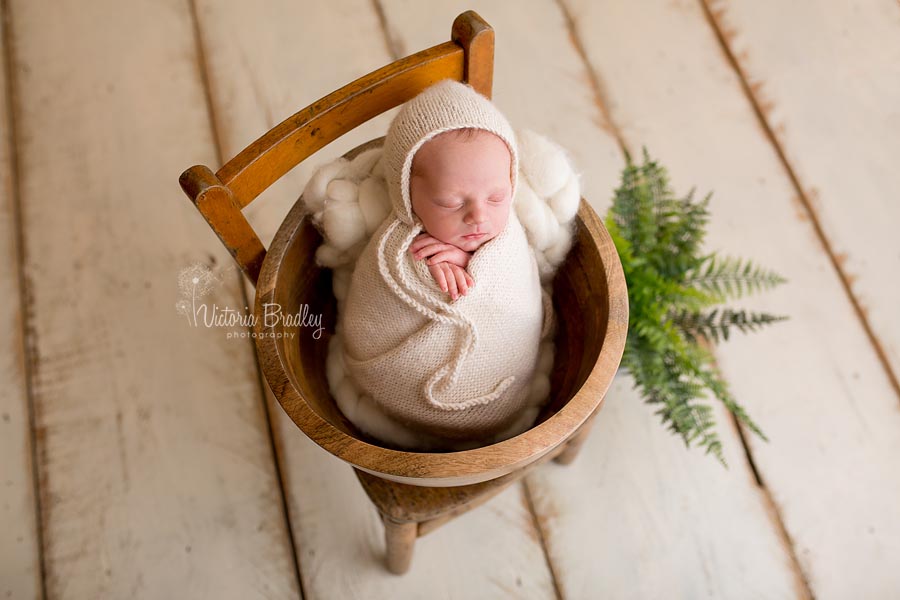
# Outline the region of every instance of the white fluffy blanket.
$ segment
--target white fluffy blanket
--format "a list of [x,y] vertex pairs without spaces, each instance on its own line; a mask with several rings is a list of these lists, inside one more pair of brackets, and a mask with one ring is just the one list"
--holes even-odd
[[[376,260],[375,243],[385,232],[391,207],[381,168],[381,148],[370,149],[350,161],[340,158],[318,168],[302,193],[307,208],[324,239],[315,256],[318,264],[333,269],[333,286],[338,305],[337,327],[328,349],[327,374],[330,390],[343,414],[363,432],[399,448],[419,450],[464,450],[507,439],[530,428],[550,394],[549,376],[553,363],[553,337],[555,326],[550,299],[550,284],[556,269],[571,247],[573,221],[581,195],[580,178],[566,152],[547,138],[528,130],[516,131],[519,150],[519,182],[507,230],[475,253],[469,267],[477,286],[496,286],[504,282],[489,268],[498,258],[508,260],[514,248],[528,245],[534,253],[518,268],[527,272],[527,261],[536,261],[543,297],[544,318],[537,320],[539,336],[517,364],[518,384],[504,409],[496,404],[491,412],[496,417],[492,434],[453,440],[453,428],[441,429],[434,418],[425,419],[440,436],[423,433],[420,408],[415,414],[391,409],[393,404],[378,401],[378,387],[386,383],[384,367],[396,363],[384,362],[379,369],[361,369],[358,361],[348,367],[344,345],[346,306],[351,277],[360,262],[358,277],[378,271],[376,265],[361,266],[368,260]],[[460,334],[450,331],[460,323],[491,312],[489,305],[465,310],[466,296],[460,296],[462,321],[431,329],[432,340],[460,340]],[[365,330],[359,326],[368,322],[383,328],[385,319],[357,311],[352,340],[365,339]],[[439,292],[423,262],[410,261],[405,277],[416,277]],[[479,343],[480,355],[468,364],[479,365],[498,348],[496,335],[492,344]],[[517,340],[535,336],[535,313],[530,311]],[[427,336],[425,324],[410,316],[406,322],[407,333],[421,330]],[[375,356],[380,353],[362,349],[358,341],[352,342],[355,356]],[[471,380],[476,371],[459,369],[453,379]],[[497,302],[503,295],[482,295],[483,302]],[[430,358],[432,362],[448,359],[446,350]],[[384,296],[370,305],[376,310],[383,310]],[[450,389],[449,373],[444,373],[442,391]],[[436,395],[431,417],[440,412]],[[408,382],[417,385],[428,385],[421,377]],[[365,381],[366,394],[358,388],[361,376]],[[445,409],[452,403],[451,396],[444,395]],[[498,432],[495,423],[502,421],[508,424]],[[497,256],[487,256],[493,243]],[[495,245],[505,234],[507,241]],[[533,373],[530,381],[522,376]],[[466,400],[457,394],[456,402]]]

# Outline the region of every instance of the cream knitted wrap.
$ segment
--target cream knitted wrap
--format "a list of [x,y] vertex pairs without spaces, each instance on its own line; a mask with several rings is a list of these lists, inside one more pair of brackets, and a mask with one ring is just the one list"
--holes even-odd
[[504,232],[478,249],[467,267],[477,285],[452,304],[434,281],[423,261],[414,261],[407,248],[420,229],[389,220],[377,231],[360,257],[352,277],[341,321],[344,341],[344,362],[360,392],[372,398],[386,415],[414,431],[451,440],[486,439],[511,425],[527,402],[536,365],[541,337],[549,327],[536,263],[519,220],[512,213]]

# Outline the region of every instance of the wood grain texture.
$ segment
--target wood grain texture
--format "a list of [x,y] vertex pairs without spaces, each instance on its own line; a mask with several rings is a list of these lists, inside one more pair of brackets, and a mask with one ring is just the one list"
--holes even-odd
[[750,91],[799,186],[805,204],[829,246],[830,253],[891,373],[896,394],[900,392],[900,276],[900,237],[896,236],[900,221],[900,172],[896,167],[896,157],[900,155],[900,4],[895,0],[876,0],[860,4],[847,0],[829,2],[827,10],[812,0],[789,3],[762,1],[708,2],[712,17],[744,76]]
[[[54,2],[51,10],[44,3],[10,1],[16,78],[14,111],[18,130],[28,327],[34,349],[33,374],[48,598],[297,598],[298,590],[251,347],[246,340],[226,340],[222,328],[191,327],[176,310],[179,271],[194,262],[224,264],[231,259],[178,190],[175,181],[185,165],[214,159],[189,5],[181,2]],[[236,277],[215,288],[204,301],[233,307],[240,304]]]
[[[701,192],[713,190],[707,249],[749,258],[786,276],[790,282],[773,291],[731,303],[792,318],[764,332],[731,340],[715,351],[733,392],[771,439],[768,444],[747,433],[754,461],[801,567],[799,596],[807,584],[815,598],[890,597],[899,588],[896,542],[900,537],[900,514],[895,507],[900,491],[900,413],[893,389],[814,230],[796,201],[794,189],[741,88],[738,77],[725,58],[698,2],[654,2],[645,9],[614,3],[571,2],[578,35],[584,42],[590,60],[605,82],[610,112],[631,147],[647,146],[652,155],[669,167],[675,188],[683,192],[696,184]],[[745,563],[754,589],[772,586],[766,597],[785,596],[760,555]],[[812,53],[803,59],[812,71],[821,69],[828,56]],[[708,537],[713,540],[744,525],[734,518]],[[641,36],[617,35],[641,20]],[[748,532],[740,543],[758,539],[759,533]],[[714,555],[717,562],[735,550],[722,550]],[[780,569],[791,564],[783,554],[778,557]],[[793,36],[796,30],[785,26],[780,35]]]
[[[419,598],[424,590],[436,590],[450,597],[491,598],[495,597],[554,598],[553,585],[538,538],[520,494],[510,490],[417,543],[414,567],[401,579],[384,569],[384,529],[377,512],[361,488],[351,468],[306,439],[270,394],[269,405],[282,467],[305,597],[328,598],[363,595],[367,598]],[[215,118],[225,157],[232,156],[287,115],[362,75],[394,60],[370,2],[343,0],[326,4],[281,2],[264,11],[240,2],[199,3],[200,27],[208,61]],[[264,243],[269,243],[315,167],[368,140],[384,135],[394,110],[364,124],[317,152],[267,189],[245,212]],[[448,39],[454,14],[444,21],[440,33],[419,48]]]
[[[791,597],[795,588],[788,557],[745,462],[739,440],[721,411],[716,413],[731,472],[698,451],[687,452],[682,442],[667,432],[631,388],[629,379],[618,376],[577,459],[566,468],[549,465],[527,476],[528,485],[563,598],[620,597],[746,597],[748,589],[766,597]],[[584,178],[585,194],[600,214],[605,214],[624,162],[594,92],[594,87],[570,35],[564,15],[555,2],[529,2],[527,11],[512,2],[476,2],[473,6],[496,30],[495,100],[517,127],[528,127],[547,135],[570,151]],[[416,7],[406,2],[384,1],[385,12],[392,34],[407,48],[416,48],[438,28],[430,23],[460,10],[461,2],[434,2]],[[646,17],[633,16],[626,24],[620,20],[614,30],[585,31],[580,42],[602,35],[610,45],[624,44],[623,38],[629,37],[636,43],[647,43],[637,25]],[[606,50],[609,56],[620,60],[623,50]],[[601,88],[613,86],[600,71]]]
[[488,98],[492,98],[494,59],[494,31],[475,11],[467,11],[458,16],[451,27],[451,40],[464,48],[466,57],[462,79],[474,88],[478,92]]
[[385,529],[386,557],[387,566],[389,571],[398,575],[406,573],[409,568],[413,554],[414,546],[418,531],[418,525],[414,522],[395,522],[388,518],[382,518]]
[[7,100],[12,82],[7,80],[6,27],[0,27],[0,145],[0,264],[0,331],[4,331],[4,343],[0,350],[0,455],[0,558],[0,598],[41,598],[42,590],[34,474],[32,456],[32,436],[29,412],[25,355],[25,322],[21,313],[20,257],[16,239],[18,226],[15,198],[14,148],[10,147],[12,118]]

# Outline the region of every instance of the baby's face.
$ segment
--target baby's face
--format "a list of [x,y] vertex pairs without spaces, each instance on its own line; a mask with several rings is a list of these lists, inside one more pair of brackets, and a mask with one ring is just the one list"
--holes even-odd
[[412,208],[423,224],[425,231],[436,239],[471,252],[502,232],[507,222],[511,203],[510,154],[507,146],[500,138],[486,131],[478,131],[472,139],[462,139],[452,132],[441,134],[425,143],[414,156],[410,189]]

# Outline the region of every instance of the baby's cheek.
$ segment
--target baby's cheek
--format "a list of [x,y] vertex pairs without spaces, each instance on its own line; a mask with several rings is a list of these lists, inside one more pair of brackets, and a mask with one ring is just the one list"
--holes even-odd
[[435,237],[446,243],[452,243],[452,239],[458,234],[461,228],[457,221],[450,217],[439,217],[434,224],[434,228],[436,233]]

